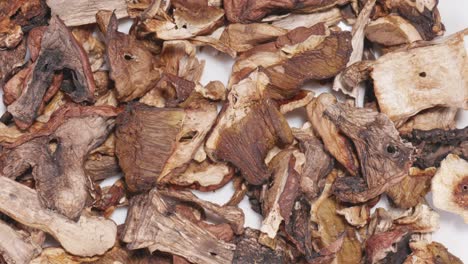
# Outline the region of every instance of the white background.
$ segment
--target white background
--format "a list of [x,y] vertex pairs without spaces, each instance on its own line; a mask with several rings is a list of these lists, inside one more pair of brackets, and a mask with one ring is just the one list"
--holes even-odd
[[[443,243],[449,250],[452,253],[459,257],[463,262],[468,263],[468,227],[459,216],[446,212],[437,211],[441,214],[441,223],[440,230],[433,235],[433,240]],[[216,52],[209,48],[205,48],[198,55],[200,59],[204,59],[206,62],[205,70],[202,79],[202,84],[206,84],[212,80],[219,80],[226,84],[230,74],[233,61],[230,57]],[[441,0],[439,4],[439,8],[442,18],[442,20],[446,27],[446,35],[463,29],[468,26],[468,0]],[[221,204],[227,202],[233,193],[232,184],[228,184],[215,192],[204,193],[194,192],[200,197],[207,200]],[[240,206],[244,211],[246,220],[244,225],[255,228],[259,228],[261,221],[260,216],[251,210],[247,197],[241,202]],[[291,126],[298,127],[306,120],[303,112],[296,112],[287,116],[289,122]],[[112,219],[118,224],[124,223],[126,215],[126,208],[120,208],[112,215]],[[468,125],[468,111],[458,114],[458,119],[457,126],[461,128]],[[319,93],[327,90],[327,87],[321,87],[314,83],[308,83],[305,87]],[[131,23],[127,20],[120,24],[119,30],[127,33]],[[110,185],[120,177],[118,176],[105,180],[102,184],[104,187]],[[382,201],[376,206],[387,206],[386,198]],[[0,113],[5,112],[5,107],[0,102]],[[433,205],[429,194],[427,198],[429,203]],[[468,48],[468,38],[464,46]]]

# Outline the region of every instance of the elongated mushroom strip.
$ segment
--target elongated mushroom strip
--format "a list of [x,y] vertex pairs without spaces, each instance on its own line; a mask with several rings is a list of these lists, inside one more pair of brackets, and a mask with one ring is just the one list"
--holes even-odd
[[235,245],[223,242],[206,230],[201,228],[183,216],[175,212],[172,205],[161,196],[155,188],[147,194],[135,196],[130,202],[130,207],[122,237],[123,242],[128,243],[126,247],[132,250],[143,248],[147,248],[152,252],[157,250],[181,256],[194,263],[231,263],[234,255]]
[[364,182],[358,177],[348,177],[338,178],[335,184],[335,193],[341,200],[354,203],[367,201],[379,195],[402,180],[407,173],[412,161],[413,149],[411,145],[402,141],[392,122],[383,114],[374,111],[370,109],[352,107],[339,103],[327,107],[325,115],[347,136],[352,140],[356,149],[360,161],[362,177],[366,181]]
[[77,0],[72,2],[64,0],[46,0],[48,5],[51,9],[53,13],[57,14],[64,22],[68,26],[77,26],[95,23],[96,19],[95,15],[98,11],[103,10],[113,10],[118,18],[124,18],[128,16],[127,9],[127,4],[125,0],[102,0],[95,2],[90,2],[86,0]]
[[67,28],[59,18],[55,16],[51,19],[49,26],[42,39],[41,50],[33,69],[32,76],[20,97],[15,102],[8,106],[7,110],[13,115],[15,122],[20,128],[25,129],[31,125],[36,117],[43,98],[47,91],[47,89],[51,83],[55,72],[60,71],[64,76],[65,83],[62,83],[61,88],[74,102],[93,101],[95,86],[94,81],[88,59],[84,51]]
[[75,255],[82,256],[90,256],[102,254],[114,245],[116,238],[117,227],[113,221],[98,217],[88,216],[82,215],[79,220],[75,222],[51,210],[43,208],[38,199],[38,194],[33,190],[6,177],[0,176],[0,184],[3,188],[0,192],[0,211],[22,224],[42,230],[50,234],[69,252]]
[[216,216],[224,221],[230,225],[236,234],[242,234],[244,230],[244,215],[241,209],[237,207],[229,206],[220,206],[216,204],[200,199],[194,195],[190,192],[186,191],[170,191],[162,190],[159,192],[162,196],[174,198],[183,202],[189,202],[194,203],[198,205],[203,208],[206,212]]
[[[342,17],[341,13],[339,8],[332,8],[327,10],[321,11],[308,14],[292,13],[287,14],[287,16],[282,16],[277,19],[271,20],[271,25],[278,27],[283,29],[290,30],[300,27],[310,27],[319,23],[323,23],[327,26],[331,26],[336,24],[341,21]],[[262,20],[265,22],[270,22],[269,16]]]
[[416,115],[412,117],[398,129],[401,134],[407,134],[414,130],[426,130],[439,129],[448,130],[455,129],[456,121],[456,117],[458,110],[456,107],[435,107],[420,112]]
[[[84,170],[84,164],[87,154],[103,142],[113,127],[113,120],[107,117],[96,114],[85,116],[70,118],[63,122],[53,133],[32,139],[4,153],[5,166],[2,173],[8,177],[14,178],[23,174],[26,170],[31,169],[35,182],[40,201],[45,207],[56,210],[71,219],[75,219],[79,217],[88,197],[88,179]],[[75,135],[76,131],[80,131],[80,135]]]
[[116,151],[119,163],[125,175],[126,181],[131,191],[138,191],[147,190],[158,183],[166,183],[173,177],[184,172],[198,149],[202,145],[206,135],[215,121],[217,113],[215,104],[203,101],[192,108],[157,108],[139,104],[130,105],[124,113],[117,119],[116,142]]
[[17,231],[4,222],[0,220],[0,253],[4,260],[8,263],[29,263],[31,260],[33,258],[41,252],[41,248],[40,245],[36,245],[33,241],[24,234]]
[[306,108],[308,118],[311,123],[314,130],[322,140],[325,148],[340,164],[345,167],[352,176],[358,174],[359,164],[356,156],[354,153],[352,144],[349,139],[340,133],[338,127],[325,116],[325,111],[328,106],[338,103],[336,99],[332,94],[327,93],[323,93],[313,100]]
[[464,38],[468,33],[468,29],[457,33],[445,39],[436,41],[418,44],[416,48],[399,50],[385,54],[373,62],[365,62],[353,64],[345,71],[344,75],[350,75],[343,78],[356,79],[358,83],[370,73],[370,77],[373,81],[375,94],[380,110],[385,114],[399,127],[411,117],[424,110],[438,106],[457,108],[467,107],[468,97],[468,78],[464,78],[468,73],[468,56],[465,49]]
[[221,115],[206,142],[206,146],[207,154],[215,160],[217,159],[229,162],[240,169],[244,178],[251,184],[260,185],[264,183],[271,175],[264,161],[268,151],[278,144],[285,144],[289,143],[293,140],[291,131],[286,121],[277,108],[272,100],[265,99],[264,93],[268,79],[263,73],[253,72],[250,77],[245,79],[233,87],[228,97],[228,102],[221,111]]

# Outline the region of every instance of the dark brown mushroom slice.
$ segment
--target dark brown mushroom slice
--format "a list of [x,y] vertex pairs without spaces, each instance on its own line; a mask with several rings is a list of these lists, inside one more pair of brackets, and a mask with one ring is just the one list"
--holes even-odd
[[99,155],[95,155],[97,156],[88,157],[84,164],[85,172],[88,177],[94,181],[99,181],[119,174],[121,171],[120,167],[118,163],[117,157],[113,156]]
[[449,252],[445,246],[437,242],[430,243],[425,241],[419,241],[410,243],[410,247],[413,253],[405,260],[404,264],[408,264],[420,262],[433,263],[447,263],[460,264],[464,263],[460,259]]
[[129,105],[124,113],[117,119],[116,142],[116,153],[130,191],[139,191],[148,190],[157,183],[167,183],[165,179],[184,172],[216,119],[216,105],[205,101],[195,102],[193,106],[185,108],[157,108],[138,103]]
[[64,78],[61,88],[74,102],[93,101],[94,92],[95,86],[87,56],[81,47],[70,32],[59,18],[54,16],[51,20],[48,28],[44,34],[41,45],[41,50],[34,67],[31,78],[20,97],[12,104],[8,106],[7,110],[13,115],[15,122],[20,128],[25,129],[31,126],[37,116],[42,100],[46,93],[55,73],[60,72],[63,74]]
[[[405,247],[405,242],[407,247],[408,240],[408,236],[409,232],[403,229],[397,229],[392,230],[375,234],[371,236],[367,239],[365,244],[366,258],[366,263],[382,263],[378,261],[384,260],[383,263],[393,263],[391,262],[385,262],[385,258],[392,258],[392,256],[386,256],[391,252],[398,252],[400,251],[399,247]],[[403,256],[405,260],[407,256]],[[406,253],[407,251],[402,252]]]
[[25,58],[26,54],[26,41],[22,41],[20,44],[13,49],[9,50],[4,50],[0,49],[0,59],[2,62],[0,65],[0,82],[3,84],[7,82],[11,77],[15,75],[18,70],[24,63]]
[[[110,77],[115,83],[115,87],[117,94],[117,100],[127,102],[142,96],[153,87],[160,78],[160,72],[156,59],[149,50],[145,47],[143,43],[138,40],[132,35],[128,35],[117,31],[118,23],[115,13],[111,15],[107,29],[106,33],[107,57],[110,69]],[[96,15],[101,16],[107,15],[101,12]]]
[[41,245],[36,244],[25,234],[16,230],[12,227],[6,223],[0,220],[0,256],[8,263],[29,263],[31,259],[40,254],[41,250]]
[[193,263],[231,263],[234,255],[235,245],[219,240],[212,234],[178,213],[174,209],[174,204],[167,200],[154,188],[147,194],[143,194],[135,196],[130,200],[130,207],[122,237],[122,241],[127,243],[127,248],[131,250],[143,248],[148,248],[151,253],[157,250],[181,256]]
[[342,200],[348,202],[364,202],[374,198],[402,180],[407,173],[412,161],[413,147],[408,143],[403,143],[393,123],[385,115],[367,108],[356,108],[339,103],[329,106],[325,111],[325,115],[347,136],[352,140],[356,149],[359,159],[361,167],[362,178],[356,177],[343,177],[338,179],[335,188],[334,194]]
[[[31,168],[35,181],[35,185],[41,202],[44,207],[56,210],[71,219],[75,219],[80,216],[88,197],[89,187],[89,182],[84,170],[85,159],[89,152],[103,142],[113,127],[113,120],[107,116],[102,116],[97,112],[93,113],[93,107],[89,107],[91,112],[90,114],[73,117],[63,120],[52,132],[30,136],[26,135],[19,139],[19,145],[8,151],[1,157],[5,160],[2,174],[8,177],[16,178]],[[80,135],[76,135],[76,131],[80,131]],[[57,122],[53,118],[50,122]]]
[[313,227],[310,220],[310,209],[311,209],[309,200],[304,197],[298,197],[295,201],[289,217],[285,219],[285,231],[287,235],[287,239],[293,243],[297,248],[298,251],[305,256],[306,260],[310,262],[318,257],[314,251],[312,243],[313,239],[312,240]]
[[101,188],[99,186],[96,197],[94,199],[92,207],[97,210],[102,211],[105,217],[109,218],[114,211],[117,207],[122,205],[126,200],[126,190],[124,184],[122,180],[117,180],[112,186]]

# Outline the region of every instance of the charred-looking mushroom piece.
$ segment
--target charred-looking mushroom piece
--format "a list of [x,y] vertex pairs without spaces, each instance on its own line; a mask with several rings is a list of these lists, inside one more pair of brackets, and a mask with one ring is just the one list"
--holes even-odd
[[85,52],[73,36],[69,30],[57,16],[53,16],[47,29],[42,39],[40,54],[35,63],[32,74],[32,78],[28,82],[22,94],[15,102],[8,106],[7,110],[13,115],[15,122],[20,128],[25,129],[31,126],[37,116],[37,113],[48,88],[52,82],[55,73],[59,72],[63,74],[64,78],[61,88],[74,102],[94,101],[94,95],[95,85],[89,62]]
[[432,180],[432,189],[434,206],[440,209],[458,214],[463,217],[465,223],[468,223],[468,162],[465,160],[455,155],[450,154],[442,161],[439,169]]
[[343,201],[356,203],[368,201],[386,191],[388,188],[401,181],[407,173],[412,161],[413,147],[409,144],[403,142],[393,124],[385,115],[366,108],[357,108],[338,103],[327,107],[325,114],[341,131],[353,141],[355,147],[360,161],[362,177],[343,177],[336,180],[334,194]]
[[[89,152],[101,144],[106,139],[114,124],[113,119],[107,116],[102,116],[97,113],[92,113],[96,107],[83,107],[84,111],[90,110],[91,114],[59,119],[60,124],[52,132],[42,135],[30,135],[34,138],[19,139],[15,148],[6,151],[1,157],[5,165],[2,169],[3,175],[13,179],[20,176],[30,168],[32,172],[41,204],[46,208],[55,210],[71,219],[77,219],[81,214],[89,194],[89,180],[85,173],[84,163]],[[58,120],[53,118],[49,124],[53,124]]]
[[148,248],[151,253],[157,250],[181,256],[194,263],[232,263],[235,247],[235,245],[218,240],[213,234],[193,223],[188,219],[175,211],[175,205],[158,193],[158,190],[154,189],[147,194],[144,194],[133,197],[130,203],[130,207],[122,237],[123,242],[128,243],[127,248],[131,250],[143,248]]

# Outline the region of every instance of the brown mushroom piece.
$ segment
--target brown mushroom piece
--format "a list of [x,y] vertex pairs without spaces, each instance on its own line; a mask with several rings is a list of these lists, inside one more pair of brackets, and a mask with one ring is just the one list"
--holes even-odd
[[455,155],[450,154],[442,161],[440,167],[432,180],[433,205],[437,208],[457,214],[463,217],[465,223],[468,223],[468,162],[465,160]]
[[406,235],[409,233],[406,230],[397,228],[392,230],[379,233],[371,236],[367,239],[365,244],[366,258],[366,263],[380,263],[379,261],[385,259],[390,252],[397,252],[400,245],[399,242],[403,240],[404,242]]
[[370,109],[360,108],[356,108],[339,103],[327,107],[324,114],[347,136],[352,140],[357,151],[361,167],[362,178],[358,177],[346,177],[338,178],[334,188],[334,194],[343,201],[356,203],[359,202],[364,202],[374,198],[402,180],[407,173],[412,161],[413,147],[408,143],[403,143],[393,123],[384,114],[376,112]]
[[[141,41],[137,40],[134,36],[125,34],[117,31],[118,23],[115,13],[112,13],[109,22],[103,21],[107,27],[106,35],[107,57],[110,69],[110,77],[115,83],[115,88],[117,95],[119,101],[127,102],[142,96],[153,87],[159,79],[162,71],[159,69],[157,60]],[[95,15],[102,18],[107,15],[105,11],[101,11]]]
[[434,107],[420,112],[416,115],[412,117],[400,127],[398,129],[401,134],[406,134],[410,133],[414,130],[431,130],[436,129],[451,130],[456,128],[456,116],[458,112],[458,108],[454,107]]
[[[21,175],[29,169],[32,169],[32,173],[41,204],[46,208],[54,209],[71,219],[76,219],[80,216],[88,197],[89,185],[84,169],[83,164],[88,153],[103,142],[113,127],[113,120],[109,117],[115,114],[114,109],[108,108],[90,107],[81,109],[79,107],[62,108],[63,112],[67,111],[71,112],[77,111],[79,115],[53,118],[45,128],[53,126],[52,130],[32,133],[24,136],[8,147],[14,147],[1,155],[5,165],[2,169],[3,176],[15,178]],[[109,111],[103,116],[101,111]],[[75,136],[77,131],[81,131],[79,136]]]
[[166,200],[155,188],[147,194],[143,194],[133,197],[130,202],[130,207],[122,237],[122,241],[127,243],[127,248],[131,250],[142,248],[148,248],[151,253],[157,250],[181,256],[194,263],[232,263],[235,247],[235,245],[218,240],[214,235],[204,229],[193,223],[188,219],[174,211],[172,201]]
[[8,263],[29,263],[31,259],[40,254],[41,250],[41,246],[34,243],[27,235],[20,231],[16,230],[5,222],[0,221],[0,256]]
[[71,220],[58,213],[43,207],[38,199],[38,194],[33,190],[2,175],[0,181],[2,188],[0,192],[0,211],[17,221],[27,226],[33,227],[51,234],[65,249],[72,254],[80,256],[92,256],[102,254],[112,247],[116,240],[117,227],[113,221],[99,217],[82,215],[77,222]]
[[375,43],[386,46],[393,46],[405,44],[409,44],[416,41],[422,40],[421,36],[417,30],[411,23],[400,16],[396,15],[387,15],[389,16],[382,17],[370,22],[365,29],[366,38]]
[[55,72],[60,71],[64,76],[64,84],[63,82],[61,88],[74,102],[93,101],[93,97],[95,86],[87,56],[72,34],[58,17],[54,16],[51,20],[48,28],[44,34],[41,45],[41,51],[32,71],[32,77],[28,82],[21,96],[13,103],[6,108],[13,115],[15,122],[20,128],[25,129],[31,126],[35,119],[43,98],[47,91],[47,89],[51,83]]
[[441,263],[462,264],[463,262],[458,258],[449,252],[446,247],[439,243],[435,242],[430,243],[425,241],[419,241],[410,243],[410,247],[413,253],[405,260],[404,264],[419,263]]
[[215,160],[222,160],[231,163],[240,170],[244,178],[251,184],[260,185],[266,182],[270,177],[270,172],[264,162],[267,152],[276,145],[291,143],[293,139],[291,131],[283,115],[281,114],[273,101],[268,99],[264,95],[268,79],[263,73],[257,72],[253,72],[249,77],[243,80],[232,88],[228,96],[228,102],[224,106],[212,131],[206,142],[206,150],[208,155]]
[[15,75],[17,70],[24,64],[24,60],[26,55],[26,41],[23,41],[17,46],[13,49],[9,50],[0,50],[0,59],[2,62],[0,65],[0,82],[4,84],[8,80],[14,75]]
[[464,77],[468,70],[468,57],[464,44],[464,37],[468,31],[464,30],[442,40],[417,44],[414,48],[403,48],[386,54],[371,62],[365,61],[351,65],[344,73],[350,79],[359,82],[366,79],[369,74],[373,81],[375,94],[380,110],[385,114],[399,127],[405,123],[411,117],[424,110],[437,107],[465,108],[468,100],[468,82]]
[[117,118],[116,141],[116,153],[130,191],[140,191],[147,190],[157,184],[164,184],[174,180],[176,176],[184,172],[198,149],[202,145],[206,135],[215,121],[217,113],[215,104],[205,101],[201,101],[185,108],[156,108],[137,103],[129,105],[124,113]]

